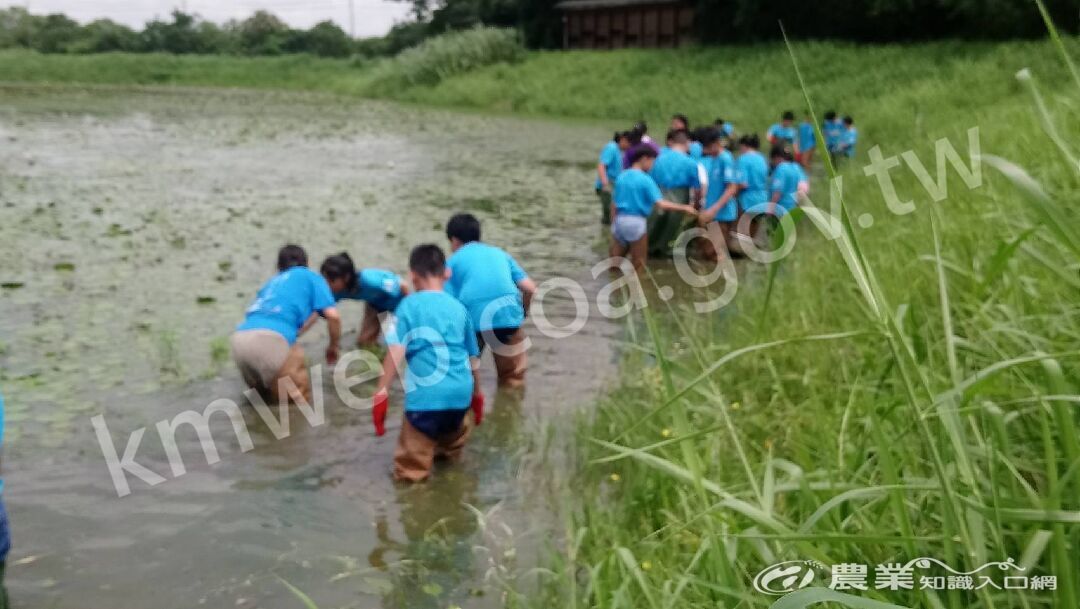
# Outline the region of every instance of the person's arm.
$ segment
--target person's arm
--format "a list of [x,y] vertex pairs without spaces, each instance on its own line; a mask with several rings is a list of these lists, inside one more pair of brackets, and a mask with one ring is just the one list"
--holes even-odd
[[526,315],[527,317],[531,306],[532,299],[537,287],[534,281],[530,278],[527,277],[517,282],[517,288],[521,291],[523,306]]
[[657,206],[666,211],[672,211],[685,213],[689,215],[696,215],[697,211],[693,205],[685,204],[679,204],[662,199],[656,202]]
[[298,336],[302,336],[304,334],[316,323],[320,316],[316,313],[312,313],[309,317],[304,323],[298,332]]
[[339,347],[341,335],[341,318],[335,306],[322,310],[321,316],[327,321],[329,341],[326,351],[326,362],[332,365],[336,363],[340,352]]
[[605,164],[603,162],[599,162],[597,168],[598,174],[601,184],[603,190],[610,191],[610,180],[608,176]]
[[730,183],[726,188],[724,193],[718,201],[707,211],[702,212],[698,217],[705,223],[713,221],[720,210],[724,208],[727,204],[737,193],[738,187],[736,183]]
[[766,210],[767,215],[774,216],[776,215],[776,210],[777,206],[782,194],[778,189],[772,196]]

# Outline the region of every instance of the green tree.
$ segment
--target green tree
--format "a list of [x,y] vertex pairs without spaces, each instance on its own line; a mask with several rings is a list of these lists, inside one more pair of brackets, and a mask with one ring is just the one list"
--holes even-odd
[[239,47],[242,52],[252,55],[277,55],[282,53],[284,45],[290,35],[290,29],[285,23],[271,13],[263,10],[259,10],[247,19],[239,23],[236,30],[239,37]]
[[338,26],[330,21],[324,21],[317,24],[307,31],[294,31],[285,45],[285,51],[295,53],[304,52],[326,57],[345,57],[351,55],[354,49],[354,44],[351,38]]
[[92,22],[83,27],[78,39],[68,46],[68,51],[74,53],[96,53],[121,51],[126,52],[138,51],[141,47],[140,35],[131,28],[107,19],[100,19]]

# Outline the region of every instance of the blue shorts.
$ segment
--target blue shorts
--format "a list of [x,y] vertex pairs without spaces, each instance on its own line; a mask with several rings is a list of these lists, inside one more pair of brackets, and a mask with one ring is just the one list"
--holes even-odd
[[405,415],[410,424],[419,431],[429,438],[436,441],[459,430],[469,408],[464,409],[427,411],[406,411]]
[[646,217],[618,213],[611,225],[611,233],[614,239],[621,245],[626,246],[643,238],[646,234],[648,230],[648,225]]

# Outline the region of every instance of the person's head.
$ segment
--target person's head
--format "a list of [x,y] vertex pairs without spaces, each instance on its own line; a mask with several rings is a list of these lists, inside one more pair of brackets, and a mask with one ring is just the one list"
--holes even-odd
[[624,131],[615,133],[614,139],[620,150],[625,151],[631,147],[631,131]]
[[645,136],[648,132],[648,128],[646,122],[640,121],[633,126],[633,130],[638,132],[641,136]]
[[774,145],[770,152],[770,160],[774,166],[787,161],[792,161],[794,157],[793,152],[790,147],[783,145]]
[[446,266],[445,253],[435,244],[424,244],[414,247],[410,254],[409,260],[410,278],[413,285],[417,290],[430,289],[441,289],[442,283],[449,278],[449,271]]
[[699,131],[699,142],[701,143],[703,152],[706,156],[715,156],[719,153],[722,146],[720,134],[715,128],[704,128]]
[[741,151],[756,150],[760,147],[760,141],[757,134],[746,134],[739,138],[738,143]]
[[667,146],[672,149],[684,152],[688,151],[690,142],[688,134],[685,130],[673,130],[668,132],[666,140]]
[[837,118],[837,113],[832,110],[828,110],[824,115],[824,119],[827,121],[835,121]]
[[284,271],[294,267],[306,267],[308,264],[308,258],[306,252],[302,247],[292,244],[288,244],[280,249],[278,254],[277,265],[279,271]]
[[671,116],[670,129],[674,131],[681,130],[685,131],[689,129],[689,118],[685,115],[680,113]]
[[793,111],[785,111],[782,115],[781,119],[781,123],[786,126],[790,126],[793,122],[795,117]]
[[715,127],[720,128],[724,126],[725,122],[726,121],[722,118],[716,118],[714,122]]
[[351,258],[345,251],[339,254],[327,257],[323,262],[320,268],[321,273],[329,285],[332,292],[336,294],[353,291],[357,283],[357,278],[355,266]]
[[453,216],[446,225],[446,235],[450,242],[452,252],[467,244],[481,239],[481,229],[479,220],[473,215],[466,213],[461,213]]
[[631,166],[646,172],[651,171],[653,164],[657,155],[656,151],[651,146],[640,144],[631,149],[629,159]]
[[851,128],[854,124],[854,119],[849,115],[850,116],[845,116],[843,119],[843,123],[846,127]]

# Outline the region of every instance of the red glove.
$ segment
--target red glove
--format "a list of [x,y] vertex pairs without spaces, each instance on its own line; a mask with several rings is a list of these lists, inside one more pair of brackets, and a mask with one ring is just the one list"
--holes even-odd
[[484,414],[484,405],[485,399],[483,393],[478,392],[473,395],[470,407],[473,412],[475,425],[477,426],[481,425]]
[[384,391],[376,394],[373,398],[373,419],[376,435],[382,437],[385,433],[385,423],[388,407],[388,394]]

